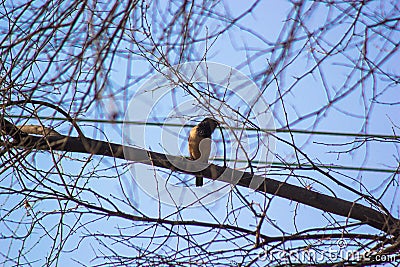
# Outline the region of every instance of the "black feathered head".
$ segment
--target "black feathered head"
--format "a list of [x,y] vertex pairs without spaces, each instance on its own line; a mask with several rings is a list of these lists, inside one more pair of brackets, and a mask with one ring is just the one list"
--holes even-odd
[[201,122],[199,124],[197,130],[199,136],[206,138],[211,138],[211,135],[219,124],[219,122],[212,118],[206,118]]

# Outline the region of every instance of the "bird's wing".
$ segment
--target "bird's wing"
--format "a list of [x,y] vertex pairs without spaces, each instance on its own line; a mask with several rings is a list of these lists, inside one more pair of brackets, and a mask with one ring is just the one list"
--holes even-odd
[[200,155],[201,153],[200,160],[203,162],[208,162],[211,151],[211,139],[207,138],[205,138],[200,141],[199,145]]

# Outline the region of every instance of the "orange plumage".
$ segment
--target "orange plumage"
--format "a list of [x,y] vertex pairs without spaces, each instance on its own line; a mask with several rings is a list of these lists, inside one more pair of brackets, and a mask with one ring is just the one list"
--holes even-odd
[[[211,118],[206,118],[201,122],[197,125],[191,129],[188,140],[189,142],[189,153],[192,160],[200,160],[200,162],[208,162],[209,157],[211,150],[211,136],[214,131],[219,124],[217,121]],[[203,176],[196,176],[196,186],[203,186]]]

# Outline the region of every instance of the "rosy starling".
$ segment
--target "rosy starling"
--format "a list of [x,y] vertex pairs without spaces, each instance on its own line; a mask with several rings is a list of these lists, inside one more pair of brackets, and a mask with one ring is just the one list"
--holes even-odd
[[[189,150],[190,156],[192,160],[198,160],[198,159],[202,162],[207,163],[210,155],[211,149],[211,136],[214,131],[219,124],[217,121],[211,118],[206,118],[197,125],[191,129],[188,140],[189,144]],[[196,175],[196,186],[203,186],[203,176],[199,175]]]

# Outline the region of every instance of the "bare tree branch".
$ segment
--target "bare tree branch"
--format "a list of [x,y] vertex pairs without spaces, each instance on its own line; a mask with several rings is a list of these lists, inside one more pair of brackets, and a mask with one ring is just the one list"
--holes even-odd
[[[40,137],[17,133],[19,142],[14,143],[15,148],[42,150],[55,150],[69,152],[86,153],[94,155],[99,155],[118,158],[189,174],[201,174],[206,178],[233,183],[236,177],[241,177],[237,185],[250,188],[250,184],[255,175],[248,172],[242,172],[233,169],[212,164],[201,172],[192,172],[185,169],[178,169],[171,161],[180,161],[181,157],[159,153],[137,148],[123,146],[118,144],[112,143],[86,138],[89,149],[86,149],[82,141],[79,137],[74,137],[58,135]],[[286,199],[294,201],[331,213],[345,217],[355,219],[370,226],[383,231],[390,235],[400,235],[400,221],[392,216],[354,202],[351,202],[316,192],[300,187],[268,178],[262,177],[265,181],[256,189],[258,191],[282,197]],[[8,126],[5,130],[15,138],[15,132]],[[10,122],[3,120],[3,124],[10,125]],[[24,128],[16,127],[21,130]]]

